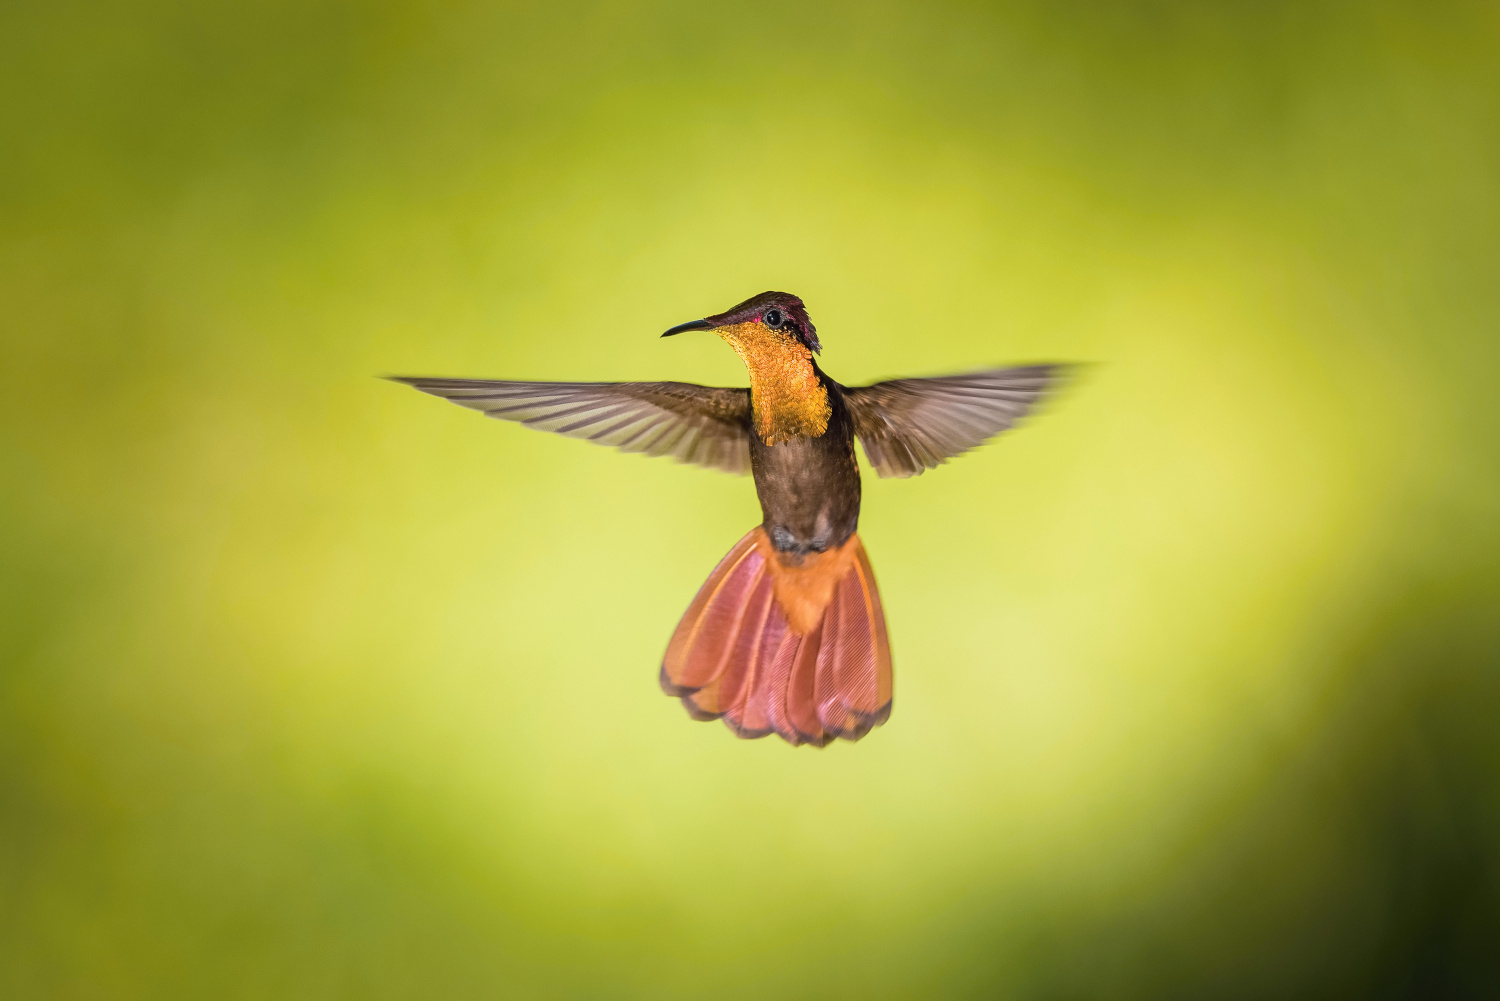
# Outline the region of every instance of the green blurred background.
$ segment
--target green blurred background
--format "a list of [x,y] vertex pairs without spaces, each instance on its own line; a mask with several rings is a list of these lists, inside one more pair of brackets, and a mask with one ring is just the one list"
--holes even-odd
[[[1500,973],[1500,17],[1493,2],[614,3],[54,1],[0,7],[0,364],[0,996],[7,998],[1493,998]],[[887,603],[898,675],[894,718],[862,743],[814,752],[694,723],[656,687],[658,659],[677,618],[718,557],[760,517],[750,482],[490,422],[373,376],[394,373],[547,379],[674,379],[744,385],[743,369],[717,338],[656,335],[769,287],[803,295],[825,340],[824,368],[845,383],[1049,358],[1099,363],[1046,414],[998,443],[911,482],[867,480],[863,530]]]

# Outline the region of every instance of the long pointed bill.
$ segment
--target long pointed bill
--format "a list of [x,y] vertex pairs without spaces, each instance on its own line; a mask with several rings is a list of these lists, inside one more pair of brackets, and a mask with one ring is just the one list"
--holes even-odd
[[705,319],[700,319],[680,324],[671,328],[664,332],[661,336],[666,337],[690,331],[711,329],[716,325]]

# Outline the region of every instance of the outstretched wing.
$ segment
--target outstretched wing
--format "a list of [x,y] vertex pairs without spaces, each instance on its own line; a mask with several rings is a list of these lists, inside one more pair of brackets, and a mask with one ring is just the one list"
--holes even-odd
[[939,465],[1014,425],[1065,378],[1070,365],[1043,364],[942,377],[899,379],[844,390],[846,403],[869,461],[881,477],[909,477]]
[[679,460],[742,475],[749,470],[750,401],[748,388],[715,388],[676,382],[640,383],[578,383],[495,381],[394,376],[394,380],[494,417],[651,456],[671,455]]

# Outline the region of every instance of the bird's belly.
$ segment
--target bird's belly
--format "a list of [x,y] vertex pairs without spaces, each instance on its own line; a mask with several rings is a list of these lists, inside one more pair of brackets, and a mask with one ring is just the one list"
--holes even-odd
[[805,555],[840,548],[857,529],[860,500],[860,483],[851,436],[833,431],[818,438],[798,438],[771,446],[752,440],[751,455],[752,470],[763,512],[765,530],[776,550],[795,564]]

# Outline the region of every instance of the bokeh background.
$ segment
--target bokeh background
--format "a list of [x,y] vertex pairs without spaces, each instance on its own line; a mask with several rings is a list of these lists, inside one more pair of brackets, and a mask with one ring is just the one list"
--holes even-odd
[[[25,0],[0,7],[0,463],[0,995],[13,999],[640,998],[1483,998],[1500,986],[1500,9],[1488,2],[577,3]],[[745,384],[739,363],[716,338],[656,335],[769,287],[802,294],[821,328],[825,369],[845,383],[1053,358],[1095,363],[1044,415],[994,444],[914,481],[867,481],[863,531],[887,602],[898,673],[894,718],[862,743],[813,752],[693,723],[655,685],[659,656],[677,618],[717,558],[759,518],[750,482],[505,426],[375,378],[380,373]]]

